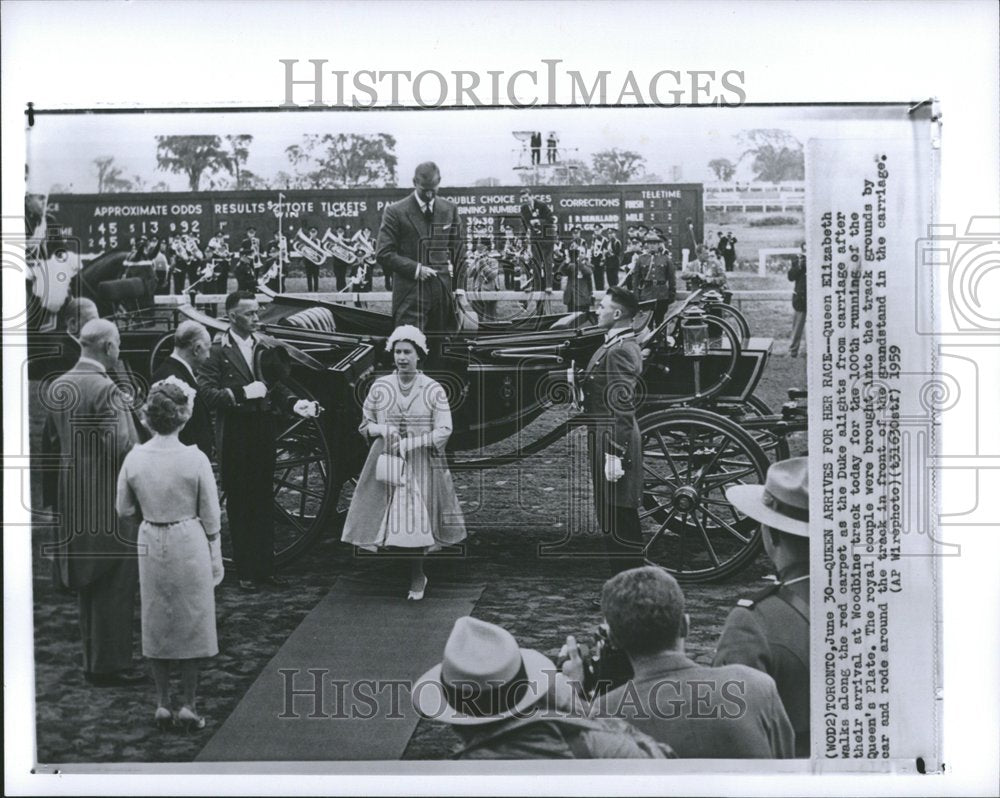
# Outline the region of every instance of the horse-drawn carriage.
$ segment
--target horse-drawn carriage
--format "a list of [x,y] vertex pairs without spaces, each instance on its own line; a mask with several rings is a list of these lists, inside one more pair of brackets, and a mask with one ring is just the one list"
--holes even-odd
[[[762,483],[770,462],[788,456],[787,434],[805,428],[805,411],[792,402],[775,415],[754,394],[766,366],[772,340],[752,337],[745,318],[715,292],[697,291],[672,306],[661,324],[654,324],[652,303],[644,304],[634,323],[644,357],[644,372],[637,401],[645,474],[642,520],[647,558],[688,582],[725,578],[754,560],[761,547],[759,528],[726,501],[725,490],[736,483]],[[383,345],[392,328],[391,316],[359,307],[273,294],[261,309],[261,329],[282,343],[291,360],[290,383],[299,396],[318,400],[328,411],[316,419],[290,419],[279,438],[274,484],[277,562],[289,563],[335,525],[343,487],[358,474],[366,451],[357,429],[363,399],[373,378],[393,364]],[[546,314],[541,302],[519,317],[453,333],[436,341],[439,353],[429,371],[448,393],[455,424],[448,453],[453,470],[492,468],[509,464],[543,450],[578,426],[570,373],[585,365],[604,337],[586,314]],[[151,307],[141,306],[115,315],[122,334],[122,354],[141,381],[169,354],[176,325],[185,318],[197,319],[214,333],[226,330],[228,323],[188,305]],[[78,292],[107,298],[107,279],[129,279],[97,261],[80,272]],[[36,377],[60,334],[35,334],[32,342]],[[530,426],[547,413],[547,430],[524,444]]]

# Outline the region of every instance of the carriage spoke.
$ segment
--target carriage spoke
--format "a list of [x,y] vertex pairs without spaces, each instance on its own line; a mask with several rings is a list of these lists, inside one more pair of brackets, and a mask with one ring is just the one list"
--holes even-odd
[[751,465],[738,471],[724,471],[711,477],[703,477],[706,490],[710,490],[718,488],[730,481],[734,481],[740,484],[745,484],[741,477],[756,473],[757,469],[755,465]]
[[696,514],[691,514],[700,532],[700,535],[705,548],[709,555],[715,567],[719,567],[721,563],[717,554],[702,523],[698,518]]
[[306,528],[301,524],[299,520],[289,513],[286,509],[276,502],[275,502],[274,506],[285,519],[286,520],[301,533],[304,533]]
[[644,511],[639,514],[640,521],[641,520],[648,517],[653,514],[662,510],[669,509],[671,505],[663,504],[655,504],[655,507]]
[[676,479],[680,482],[680,476],[672,457],[660,431],[656,429],[656,437],[668,463]]
[[648,555],[649,550],[656,541],[665,531],[668,525],[678,511],[674,508],[672,508],[663,522],[657,530],[651,537],[649,541],[645,546],[643,551],[644,555]]
[[677,485],[670,481],[665,477],[655,471],[644,460],[643,464],[643,468],[659,482],[669,487],[676,491]]
[[751,538],[745,536],[734,527],[722,519],[706,507],[702,506],[703,513],[728,532],[744,544],[750,544]]
[[302,457],[304,458],[282,460],[280,459],[276,460],[275,467],[288,470],[297,466],[308,466],[309,464],[320,463],[323,461],[318,457]]
[[307,493],[308,478],[310,463],[304,464],[301,488],[299,514],[300,518],[305,516],[305,509]]
[[[311,497],[319,501],[323,500],[323,494],[317,492],[306,487],[302,484],[286,481],[288,480],[275,480],[275,484],[293,491],[299,492],[302,496],[302,509],[299,514],[304,514],[304,497]],[[275,495],[278,495],[276,490]]]
[[707,464],[699,469],[700,473],[695,482],[695,487],[700,487],[705,480],[708,474],[716,464],[720,457],[730,446],[730,441],[723,439],[721,447],[717,448],[715,452]]

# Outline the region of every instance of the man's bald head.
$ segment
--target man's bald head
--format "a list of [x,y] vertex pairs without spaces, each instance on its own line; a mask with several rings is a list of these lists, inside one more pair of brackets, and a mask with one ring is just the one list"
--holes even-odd
[[120,336],[118,329],[113,323],[105,319],[98,318],[87,322],[80,331],[81,355],[96,360],[109,369],[113,368],[117,362],[119,356]]
[[174,337],[174,353],[193,367],[201,364],[207,360],[211,345],[211,338],[207,329],[201,324],[193,320],[186,320],[178,325]]
[[67,301],[64,311],[64,316],[67,332],[74,337],[79,337],[84,326],[89,322],[99,318],[99,313],[96,305],[91,299],[83,297],[73,297]]

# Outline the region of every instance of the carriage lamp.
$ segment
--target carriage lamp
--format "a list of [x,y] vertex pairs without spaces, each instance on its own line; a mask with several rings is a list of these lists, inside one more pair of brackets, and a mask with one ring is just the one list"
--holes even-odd
[[721,303],[723,299],[722,295],[715,289],[705,291],[702,295],[702,298],[705,304],[717,303]]
[[705,314],[701,308],[688,308],[683,313],[681,323],[683,334],[684,354],[689,357],[700,358],[706,356],[708,349],[708,327]]

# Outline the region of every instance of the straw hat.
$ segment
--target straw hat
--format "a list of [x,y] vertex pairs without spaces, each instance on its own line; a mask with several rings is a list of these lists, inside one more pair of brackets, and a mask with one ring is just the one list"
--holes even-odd
[[801,537],[809,537],[808,458],[800,457],[781,461],[772,465],[768,470],[764,485],[737,485],[726,490],[726,497],[736,509],[755,520],[776,530]]
[[536,650],[520,648],[512,635],[501,627],[466,616],[457,620],[444,649],[443,661],[428,671],[414,684],[411,694],[414,707],[422,716],[453,725],[479,725],[521,715],[545,697],[548,688],[548,680],[558,670],[551,660]]

